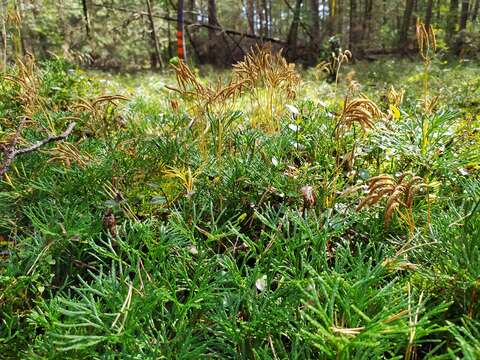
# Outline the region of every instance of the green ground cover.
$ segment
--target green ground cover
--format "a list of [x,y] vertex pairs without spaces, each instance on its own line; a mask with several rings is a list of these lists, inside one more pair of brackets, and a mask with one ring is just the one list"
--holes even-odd
[[66,141],[54,141],[35,151],[15,157],[0,184],[0,358],[131,358],[376,359],[381,358],[476,359],[480,358],[480,120],[480,73],[475,63],[432,63],[426,90],[424,66],[407,60],[352,64],[341,68],[338,84],[326,82],[319,68],[297,73],[279,60],[256,64],[244,64],[248,72],[177,69],[166,74],[113,75],[81,71],[60,60],[20,64],[0,80],[0,143],[4,158],[20,123],[24,120],[16,148],[25,148],[51,134],[59,134],[74,121],[76,125]]

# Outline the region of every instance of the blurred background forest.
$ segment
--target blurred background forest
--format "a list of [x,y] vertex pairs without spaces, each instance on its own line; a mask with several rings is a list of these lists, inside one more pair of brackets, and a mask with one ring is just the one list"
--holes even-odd
[[475,59],[480,48],[480,28],[478,19],[480,0],[184,0],[1,0],[1,29],[2,65],[14,58],[15,54],[30,53],[39,59],[58,55],[81,65],[107,69],[131,69],[160,68],[177,54],[177,29],[182,30],[188,59],[198,64],[211,64],[221,68],[242,59],[254,44],[269,42],[276,49],[282,48],[288,60],[313,66],[318,60],[329,56],[334,46],[352,50],[354,58],[371,60],[383,55],[409,56],[415,49],[415,23],[419,20],[433,27],[437,36],[437,46],[442,56],[455,56],[464,59]]

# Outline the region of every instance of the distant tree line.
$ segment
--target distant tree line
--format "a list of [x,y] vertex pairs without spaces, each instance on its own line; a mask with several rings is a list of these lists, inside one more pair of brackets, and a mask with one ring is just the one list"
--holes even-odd
[[198,63],[207,63],[217,66],[225,66],[240,59],[254,44],[270,42],[275,48],[282,49],[289,60],[312,65],[329,53],[329,41],[333,38],[343,47],[351,50],[355,58],[372,58],[386,54],[407,55],[415,50],[415,22],[420,21],[433,26],[437,35],[439,49],[445,55],[475,58],[480,49],[479,12],[480,0],[51,0],[0,0],[1,14],[0,32],[3,63],[13,59],[16,53],[30,53],[39,58],[59,54],[72,60],[100,67],[117,68],[161,68],[170,59],[180,54]]

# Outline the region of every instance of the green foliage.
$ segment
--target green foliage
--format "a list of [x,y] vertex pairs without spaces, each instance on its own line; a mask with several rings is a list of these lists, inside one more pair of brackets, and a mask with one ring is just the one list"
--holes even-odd
[[[113,88],[125,94],[128,77],[110,78],[106,86],[60,60],[38,65],[40,107],[30,107],[38,124],[56,123],[60,129],[68,116],[79,117],[79,125],[67,140],[16,158],[0,186],[0,352],[6,358],[234,358],[355,359],[390,358],[473,359],[478,358],[480,310],[478,303],[480,258],[478,246],[480,227],[479,119],[472,104],[475,94],[461,98],[479,79],[462,82],[454,79],[473,70],[466,66],[448,68],[432,63],[430,94],[448,90],[452,103],[440,99],[436,110],[428,114],[416,99],[422,97],[421,79],[412,80],[412,71],[398,72],[405,64],[382,63],[362,74],[363,63],[345,69],[359,71],[359,78],[395,80],[395,86],[407,88],[405,101],[398,104],[399,117],[388,116],[390,102],[382,103],[383,83],[367,91],[370,98],[378,102],[383,114],[372,129],[363,129],[355,122],[337,137],[336,131],[342,108],[341,100],[331,95],[348,91],[340,81],[338,88],[308,79],[300,85],[299,100],[288,104],[278,121],[279,131],[268,132],[252,126],[244,108],[245,96],[234,99],[240,111],[232,112],[226,104],[225,119],[206,113],[210,135],[202,139],[191,125],[195,118],[181,100],[161,88],[173,78],[145,76],[133,80],[143,86],[123,104],[118,97],[99,97]],[[411,209],[414,224],[407,224],[404,213],[398,212],[389,227],[384,229],[384,206],[379,204],[357,212],[368,179],[383,173],[396,177],[410,171],[429,182],[428,190],[418,191]],[[1,124],[6,140],[25,109],[19,99],[21,89],[3,78],[0,85],[7,95],[0,100]],[[45,135],[42,126],[24,132],[21,147]]]

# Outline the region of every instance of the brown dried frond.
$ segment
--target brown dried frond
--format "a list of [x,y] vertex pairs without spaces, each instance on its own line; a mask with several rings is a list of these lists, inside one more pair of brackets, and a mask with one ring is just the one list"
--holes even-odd
[[340,52],[337,58],[337,62],[341,64],[343,63],[347,63],[352,57],[352,53],[348,49],[341,52]]
[[361,88],[361,83],[356,80],[355,79],[356,74],[355,70],[351,70],[346,76],[346,81],[348,88],[348,92],[351,96],[354,94],[359,92]]
[[115,115],[111,110],[115,110],[119,105],[117,100],[125,101],[129,99],[122,95],[104,95],[91,99],[79,99],[73,107],[74,110],[78,112],[85,112],[90,115],[89,120],[85,123],[85,127],[93,134],[99,135],[105,135],[109,130],[116,129],[125,126],[121,124],[125,121],[118,121],[118,117],[114,116]]
[[206,85],[201,83],[195,74],[184,61],[180,60],[177,65],[172,65],[175,71],[178,88],[167,86],[168,89],[178,92],[183,98],[200,100],[202,107],[216,103],[222,103],[230,99],[233,99],[240,94],[246,82],[233,80],[224,85],[220,79],[214,85]]
[[427,26],[421,21],[417,21],[416,28],[416,37],[419,47],[419,53],[424,61],[430,61],[430,53],[436,51],[437,46],[435,34],[431,25]]
[[408,172],[402,174],[397,178],[384,174],[374,177],[368,180],[368,194],[360,203],[357,207],[357,211],[361,210],[364,207],[374,205],[379,202],[382,198],[387,198],[385,207],[384,222],[385,229],[389,227],[395,211],[401,207],[411,210],[413,205],[413,200],[415,195],[420,189],[428,187],[425,181],[420,177]]
[[378,106],[372,101],[366,97],[358,98],[349,101],[345,101],[344,107],[337,123],[337,130],[341,132],[351,127],[356,122],[360,124],[364,130],[370,129],[374,127],[374,121],[383,115]]
[[405,89],[401,89],[397,91],[392,85],[386,94],[386,98],[388,101],[388,103],[398,107],[402,104],[404,97],[405,93]]
[[10,9],[6,11],[5,21],[6,23],[16,27],[18,27],[21,25],[22,21],[21,16],[19,11],[15,9]]
[[110,103],[117,104],[113,101],[116,100],[124,100],[124,101],[128,100],[128,98],[122,95],[104,95],[93,99],[91,102],[92,105],[95,106],[98,104],[107,102]]
[[183,96],[194,95],[209,96],[211,92],[209,89],[200,82],[195,74],[184,61],[180,60],[175,66],[174,64],[170,65],[174,68],[176,74],[176,78],[179,88],[175,88],[167,87],[170,89],[179,92]]
[[46,104],[39,94],[39,90],[41,85],[41,79],[37,71],[35,59],[32,54],[27,54],[23,61],[19,58],[16,59],[16,63],[17,75],[11,75],[9,74],[3,75],[4,79],[9,81],[18,86],[18,90],[16,94],[16,100],[18,100],[21,105],[23,111],[26,116],[31,117]]
[[354,94],[359,92],[361,88],[361,85],[358,81],[354,80],[353,80],[348,83],[348,93],[350,94]]
[[439,96],[435,96],[431,97],[427,97],[423,99],[420,100],[420,102],[424,107],[427,113],[431,113],[434,112],[438,105],[439,101]]
[[322,61],[318,64],[317,64],[315,68],[319,71],[321,72],[325,72],[330,75],[331,74],[334,72],[334,68],[333,67],[332,62],[323,60],[325,61]]
[[233,65],[233,71],[235,82],[245,83],[250,88],[261,87],[272,88],[276,90],[284,90],[290,99],[296,97],[296,88],[300,82],[300,77],[295,68],[295,64],[289,64],[282,55],[282,50],[273,54],[270,46],[259,47],[258,45],[254,48],[245,56],[244,60]]
[[322,61],[315,67],[318,71],[322,72],[326,72],[330,77],[334,77],[335,82],[338,83],[338,77],[341,67],[344,63],[348,63],[352,57],[352,53],[348,50],[344,50],[346,51],[341,51],[337,54],[334,52],[331,53],[330,59],[326,61]]
[[66,143],[59,143],[53,148],[43,151],[51,155],[50,159],[46,162],[49,163],[55,161],[59,161],[63,163],[67,167],[71,166],[72,162],[76,164],[81,167],[86,166],[92,159],[88,154],[80,152],[76,144],[70,143],[64,142]]
[[104,96],[99,96],[95,98],[87,100],[88,99],[79,99],[77,104],[75,104],[75,110],[84,110],[92,112],[96,111],[99,107],[99,105],[112,104],[117,107],[115,100],[121,100],[125,101],[129,99],[122,95],[102,95]]

